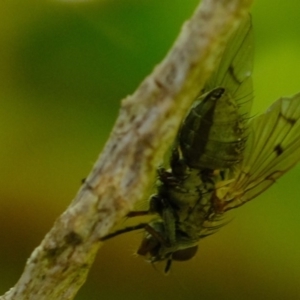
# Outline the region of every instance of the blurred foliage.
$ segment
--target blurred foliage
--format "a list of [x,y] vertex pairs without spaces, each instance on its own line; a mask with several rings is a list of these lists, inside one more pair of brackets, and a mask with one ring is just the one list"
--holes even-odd
[[[164,56],[176,37],[184,20],[190,16],[198,1],[194,0],[138,0],[58,1],[11,0],[0,2],[0,100],[0,161],[1,165],[0,214],[0,295],[14,285],[21,273],[27,258],[69,203],[79,187],[81,179],[87,175],[105,142],[117,115],[120,100],[133,91],[143,79]],[[192,261],[174,265],[172,274],[167,278],[133,255],[141,234],[132,233],[108,242],[100,252],[86,284],[75,299],[165,299],[170,296],[174,299],[295,299],[299,298],[300,252],[299,190],[297,186],[300,173],[300,168],[296,167],[269,191],[258,199],[235,212],[235,219],[217,234],[202,241],[197,257]],[[254,81],[255,85],[255,98],[254,113],[261,111],[280,96],[292,94],[300,90],[300,21],[300,2],[269,1],[256,2],[253,11],[253,20],[256,39],[256,51]]]

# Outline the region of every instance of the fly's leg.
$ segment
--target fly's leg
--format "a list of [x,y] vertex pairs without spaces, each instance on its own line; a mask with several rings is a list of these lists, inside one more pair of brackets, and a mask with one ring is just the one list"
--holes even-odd
[[164,245],[169,247],[169,243],[165,240],[163,236],[151,226],[147,223],[140,223],[140,224],[132,226],[129,226],[122,229],[116,231],[112,233],[108,234],[100,239],[100,241],[105,241],[112,238],[125,233],[141,229],[144,229],[159,242]]
[[[169,246],[173,245],[176,241],[176,219],[174,210],[166,199],[158,195],[154,195],[151,197],[150,204],[150,209],[154,212],[158,213],[161,217],[163,221],[164,227],[164,236],[168,238],[168,240],[166,241]],[[163,244],[167,246],[165,242]]]
[[163,167],[159,167],[157,171],[158,175],[158,177],[161,183],[166,186],[177,186],[179,181],[177,177],[174,176],[172,172],[168,171]]
[[[158,214],[164,219],[171,220],[169,208],[168,210],[166,202],[157,195],[153,195],[150,199],[150,206],[149,210],[141,211],[132,211],[127,214],[127,217],[131,217],[144,216],[152,214]],[[156,241],[166,246],[168,246],[170,242],[164,238],[162,234],[147,223],[141,223],[136,225],[126,227],[111,233],[101,238],[100,241],[104,241],[122,234],[133,231],[141,229],[145,229]],[[168,229],[167,231],[168,233],[172,230]]]
[[136,211],[132,211],[127,214],[126,217],[130,218],[132,217],[145,216],[150,215],[157,214],[161,215],[163,208],[161,202],[162,204],[162,200],[160,196],[155,194],[151,196],[149,200],[149,208],[148,210]]
[[126,217],[130,218],[132,217],[145,216],[150,214],[149,210],[144,210],[146,211],[132,211],[127,214]]
[[165,236],[167,236],[170,244],[171,245],[175,244],[176,240],[176,221],[173,209],[172,208],[166,201],[163,201],[164,206],[162,214],[162,218],[164,222],[165,232]]
[[165,274],[167,275],[169,272],[171,268],[171,267],[173,260],[171,255],[167,260],[166,265],[164,271]]
[[150,226],[146,223],[140,223],[140,224],[133,226],[126,227],[122,229],[116,231],[106,235],[104,237],[100,238],[100,241],[105,241],[112,238],[122,234],[125,233],[137,230],[147,228],[145,227]]

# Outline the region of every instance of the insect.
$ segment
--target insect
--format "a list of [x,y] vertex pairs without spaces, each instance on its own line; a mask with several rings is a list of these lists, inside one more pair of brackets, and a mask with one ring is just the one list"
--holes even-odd
[[145,211],[134,211],[128,214],[128,217],[143,215],[156,215],[152,221],[125,228],[107,235],[102,240],[133,230],[144,229],[145,234],[137,253],[146,257],[151,263],[166,261],[165,272],[169,271],[173,260],[180,261],[191,259],[197,252],[199,241],[203,238],[214,233],[223,225],[222,218],[227,211],[240,206],[263,192],[300,160],[300,93],[288,98],[281,98],[272,104],[265,113],[255,117],[249,116],[253,97],[252,81],[253,47],[252,19],[248,15],[228,42],[217,68],[192,106],[183,121],[173,146],[168,168],[160,167],[158,173],[157,193],[149,198],[149,209]]

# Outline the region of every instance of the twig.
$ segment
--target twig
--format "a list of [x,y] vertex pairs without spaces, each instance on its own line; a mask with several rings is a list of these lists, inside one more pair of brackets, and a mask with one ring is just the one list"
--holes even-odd
[[178,129],[181,119],[211,73],[229,35],[237,26],[250,7],[252,0],[204,0],[189,21],[185,23],[179,37],[167,56],[141,84],[134,94],[123,100],[118,118],[103,152],[94,166],[89,176],[68,208],[56,221],[53,227],[41,243],[33,252],[28,260],[24,271],[16,285],[7,292],[0,300],[21,299],[39,300],[73,299],[84,281],[100,245],[99,238],[108,233],[112,226],[126,214],[137,200],[142,198],[154,176],[155,169]]

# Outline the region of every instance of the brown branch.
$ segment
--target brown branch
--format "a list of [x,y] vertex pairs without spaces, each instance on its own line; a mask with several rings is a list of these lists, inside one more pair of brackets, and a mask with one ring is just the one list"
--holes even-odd
[[191,18],[184,26],[176,42],[166,57],[142,83],[134,94],[123,100],[118,118],[103,152],[94,166],[89,176],[68,208],[57,220],[51,230],[40,244],[33,252],[28,260],[24,271],[16,285],[5,294],[0,300],[17,299],[46,300],[57,299],[73,299],[84,281],[100,245],[99,238],[107,234],[114,224],[128,212],[135,202],[143,197],[145,191],[153,179],[156,166],[174,137],[183,116],[211,73],[229,35],[237,26],[250,7],[252,0],[204,0]]

